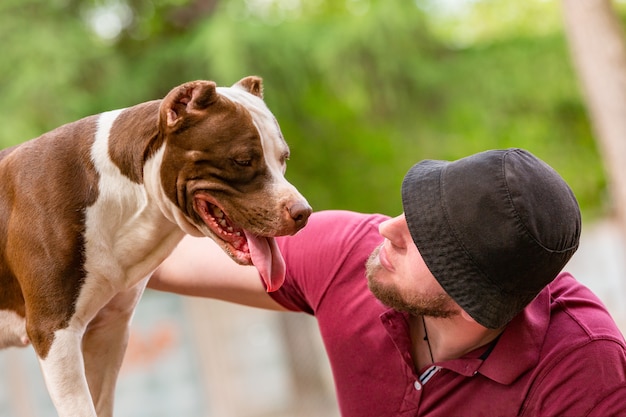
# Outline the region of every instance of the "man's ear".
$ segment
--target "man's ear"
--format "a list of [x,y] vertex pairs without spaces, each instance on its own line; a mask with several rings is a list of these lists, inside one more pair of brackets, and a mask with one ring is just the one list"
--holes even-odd
[[180,125],[187,116],[194,113],[205,109],[216,101],[219,97],[216,91],[216,83],[212,81],[192,81],[184,84],[173,89],[163,100],[161,107],[161,116],[165,122],[166,126],[171,129]]
[[262,99],[263,99],[263,91],[262,78],[255,76],[249,76],[242,79],[232,86],[237,86],[254,95]]

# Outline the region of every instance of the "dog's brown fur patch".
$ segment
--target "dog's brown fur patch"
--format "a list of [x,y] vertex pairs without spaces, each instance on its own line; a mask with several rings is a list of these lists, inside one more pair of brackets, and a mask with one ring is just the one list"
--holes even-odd
[[97,118],[93,116],[60,127],[43,135],[36,141],[31,141],[2,152],[0,162],[0,194],[2,198],[0,204],[0,261],[0,308],[12,310],[27,318],[27,332],[30,340],[40,357],[45,358],[50,348],[55,330],[66,327],[74,312],[75,305],[85,274],[83,268],[85,243],[83,237],[85,226],[85,208],[94,203],[98,195],[98,175],[91,161],[90,152],[95,132]]

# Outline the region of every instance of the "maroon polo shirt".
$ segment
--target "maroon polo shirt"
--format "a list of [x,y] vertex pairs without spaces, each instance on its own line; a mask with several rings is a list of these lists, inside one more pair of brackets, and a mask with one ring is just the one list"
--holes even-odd
[[295,236],[278,239],[287,265],[287,280],[280,290],[270,295],[288,309],[312,314],[316,317],[332,368],[338,400],[343,417],[484,416],[597,416],[609,409],[612,415],[626,415],[626,364],[625,341],[606,309],[595,295],[567,273],[562,273],[522,312],[509,325],[496,341],[455,360],[440,362],[415,372],[411,358],[407,315],[385,307],[369,291],[364,271],[365,259],[382,241],[377,226],[388,217],[380,215],[367,215],[341,211],[314,213],[307,226]]

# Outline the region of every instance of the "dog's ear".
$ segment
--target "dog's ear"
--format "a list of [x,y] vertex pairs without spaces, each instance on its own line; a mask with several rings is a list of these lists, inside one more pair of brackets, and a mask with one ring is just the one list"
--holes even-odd
[[262,78],[255,76],[249,76],[244,78],[237,82],[234,86],[237,86],[254,95],[262,99],[263,97],[263,91]]
[[185,117],[191,114],[196,113],[205,109],[215,102],[216,102],[219,96],[216,90],[216,83],[212,81],[195,81],[184,84],[173,89],[164,99],[161,105],[161,115],[165,122],[168,128],[176,128],[183,121]]

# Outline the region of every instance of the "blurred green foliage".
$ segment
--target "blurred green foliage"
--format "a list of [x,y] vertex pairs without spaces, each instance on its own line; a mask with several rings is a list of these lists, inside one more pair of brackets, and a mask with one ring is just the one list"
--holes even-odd
[[606,209],[606,182],[601,161],[572,68],[555,1],[504,2],[492,0],[467,0],[446,11],[455,1],[423,0],[97,0],[3,0],[0,4],[0,147],[5,147],[29,139],[66,122],[106,110],[124,107],[165,95],[173,86],[192,79],[210,79],[227,86],[250,73],[264,77],[265,99],[279,121],[292,150],[287,176],[308,198],[315,209],[342,208],[396,215],[401,212],[399,193],[401,179],[411,165],[421,159],[456,159],[488,148],[525,147],[555,167],[573,187],[587,217],[601,215]]

